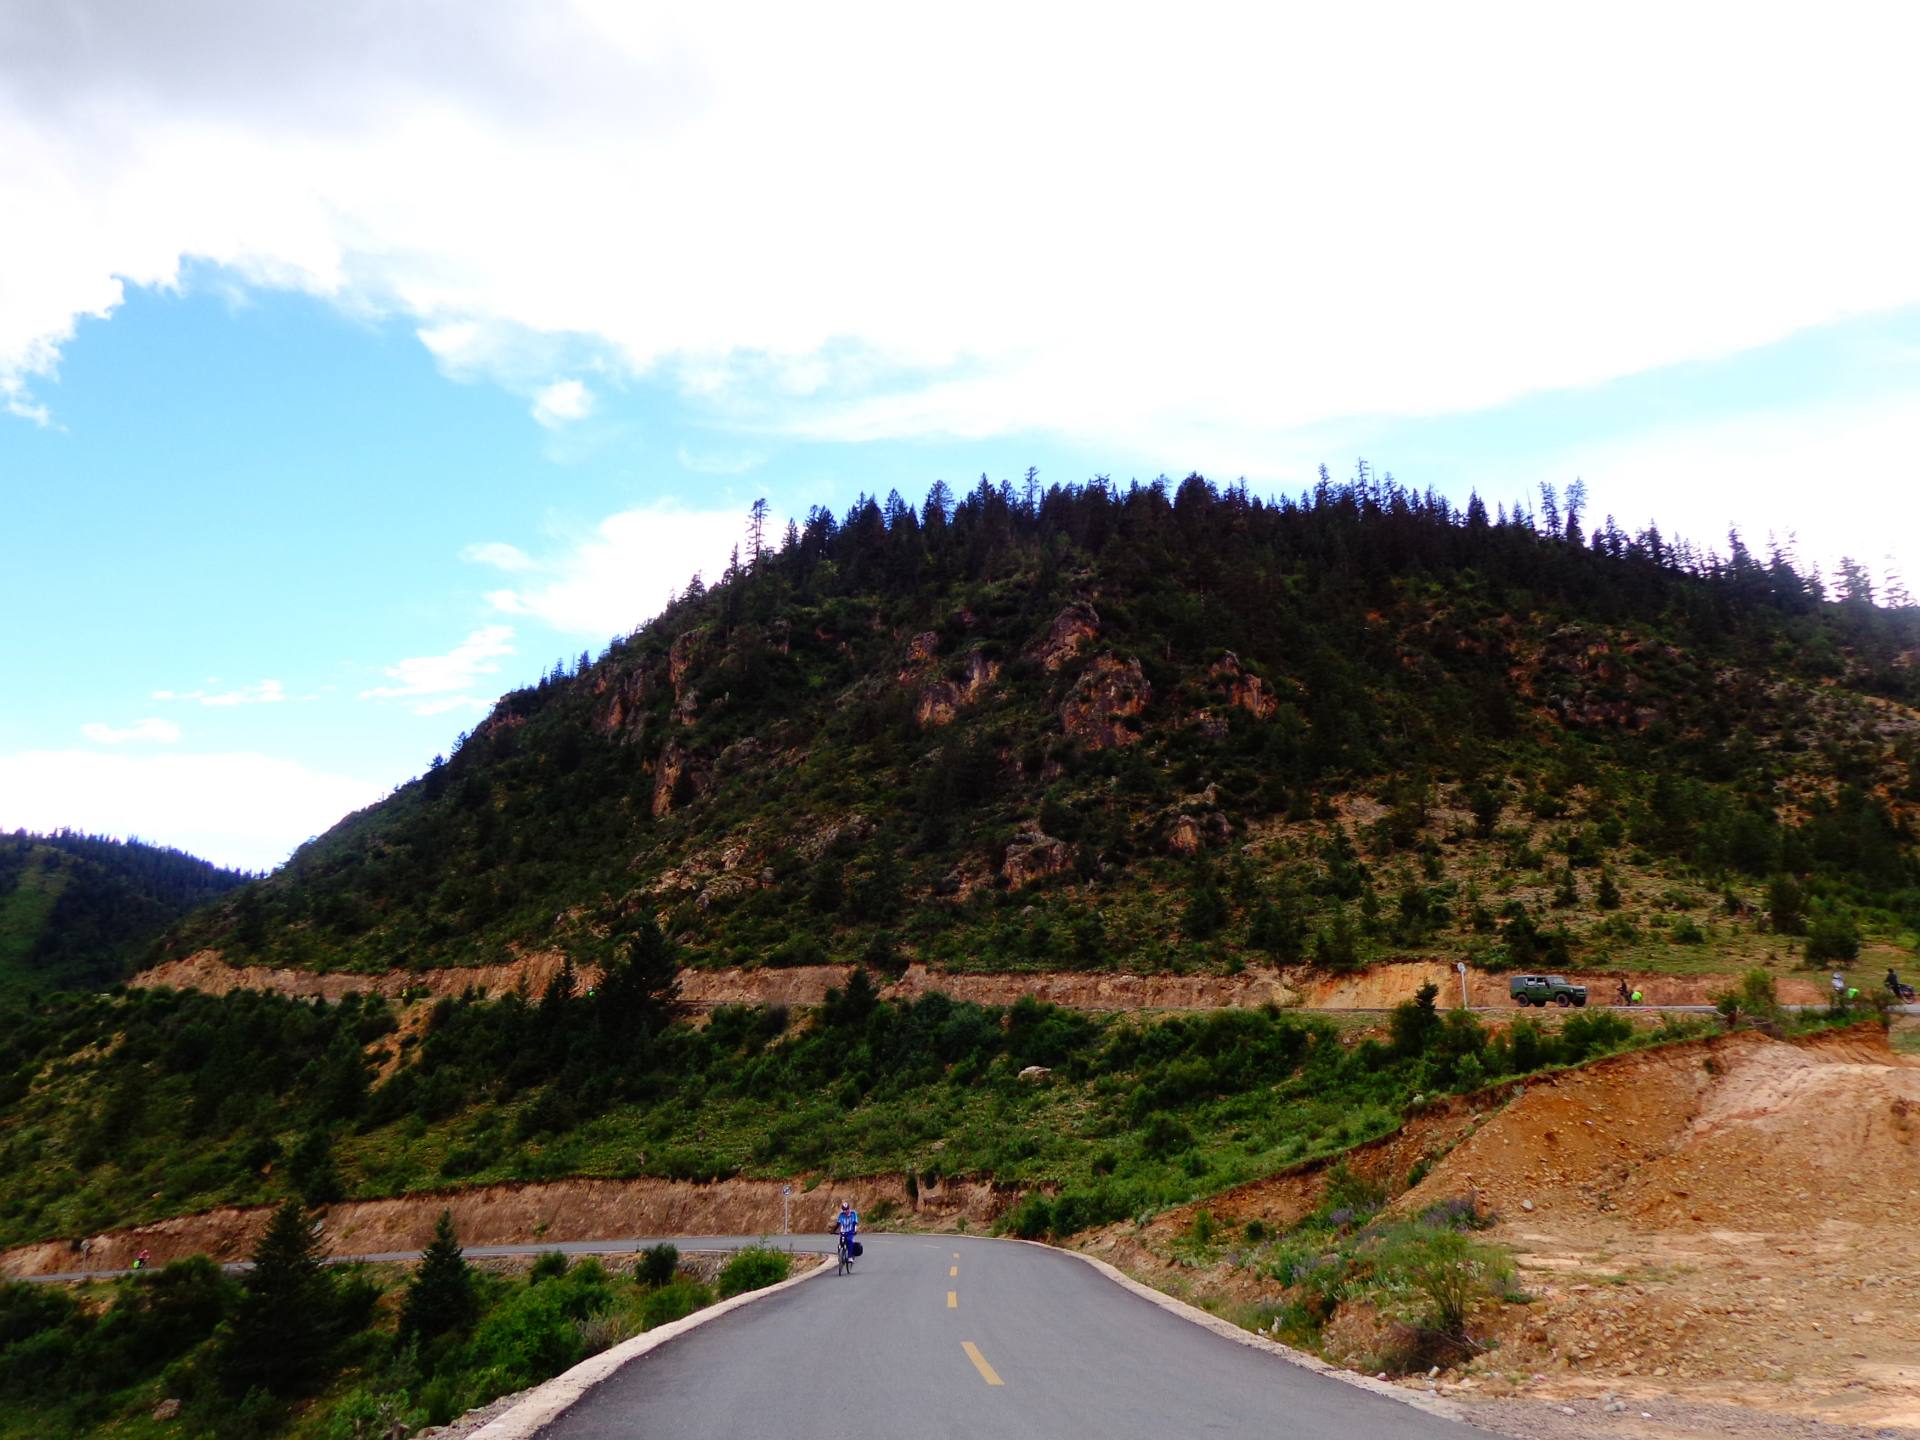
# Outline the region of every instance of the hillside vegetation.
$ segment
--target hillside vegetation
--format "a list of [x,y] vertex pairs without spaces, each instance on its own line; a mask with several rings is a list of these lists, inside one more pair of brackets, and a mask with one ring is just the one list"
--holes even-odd
[[[1061,1192],[1017,1217],[1022,1233],[1067,1233],[1217,1190],[1396,1129],[1410,1100],[1588,1057],[1647,1036],[1610,1011],[1579,1013],[1556,1032],[1528,1019],[1493,1034],[1468,1012],[1441,1013],[1431,985],[1399,1010],[1385,1034],[1350,1045],[1329,1019],[1270,1008],[1155,1020],[1079,1014],[1028,1000],[1002,1010],[934,996],[902,1003],[878,999],[861,972],[814,1013],[723,1008],[700,1025],[672,1017],[667,989],[629,961],[584,995],[564,976],[540,999],[440,999],[403,1035],[387,1002],[354,995],[336,1006],[252,992],[133,991],[121,996],[62,997],[0,1014],[0,1245],[86,1234],[217,1205],[297,1197],[313,1205],[469,1183],[592,1175],[684,1179],[892,1174],[977,1177]],[[655,975],[671,976],[671,954],[655,949]],[[1029,1065],[1051,1070],[1042,1082],[1019,1078]]]
[[917,958],[945,968],[1229,968],[1253,958],[1347,966],[1395,952],[1466,956],[1485,964],[1711,969],[1770,963],[1898,962],[1920,915],[1913,822],[1920,786],[1920,609],[1877,605],[1867,576],[1849,564],[1834,588],[1731,535],[1719,554],[1589,521],[1579,493],[1488,514],[1363,474],[1278,503],[1191,477],[1177,486],[980,487],[957,502],[939,485],[918,511],[891,495],[757,543],[711,588],[696,584],[650,625],[514,694],[423,777],[304,848],[285,868],[179,928],[168,954],[216,946],[226,958],[363,970],[498,960],[511,947],[558,948],[583,960],[613,953],[636,915],[660,922],[694,964],[780,965],[834,958],[890,969]]
[[183,915],[245,883],[248,877],[173,849],[64,831],[47,836],[20,831],[0,835],[0,993],[104,987],[125,979],[144,960],[155,941]]

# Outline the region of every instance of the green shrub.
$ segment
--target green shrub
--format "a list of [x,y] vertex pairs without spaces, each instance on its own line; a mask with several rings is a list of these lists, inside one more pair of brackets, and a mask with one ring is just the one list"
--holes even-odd
[[1765,970],[1756,968],[1746,972],[1738,986],[1714,996],[1714,1006],[1731,1028],[1744,1020],[1762,1024],[1777,1022],[1781,1014],[1774,978]]
[[721,1297],[729,1297],[777,1283],[787,1278],[791,1267],[791,1258],[787,1253],[760,1247],[750,1247],[736,1252],[722,1269],[717,1284]]
[[562,1277],[567,1274],[570,1262],[564,1253],[557,1251],[550,1251],[539,1254],[529,1272],[529,1284],[536,1284],[543,1281]]
[[636,1277],[641,1284],[651,1287],[662,1287],[672,1282],[679,1265],[679,1251],[672,1243],[662,1242],[644,1250],[636,1270]]
[[713,1294],[707,1287],[691,1280],[675,1279],[647,1296],[641,1311],[641,1328],[646,1330],[678,1320],[712,1303]]
[[544,1277],[517,1288],[480,1321],[467,1348],[466,1363],[470,1370],[488,1372],[495,1394],[533,1384],[565,1371],[588,1353],[580,1322],[610,1307],[615,1296],[605,1271],[593,1261],[584,1261],[560,1275]]
[[1042,1239],[1051,1232],[1053,1225],[1052,1207],[1046,1195],[1035,1192],[1025,1196],[1006,1217],[1003,1227],[1012,1234],[1023,1239]]
[[1858,958],[1860,943],[1859,932],[1852,919],[1844,913],[1829,911],[1815,917],[1808,926],[1804,948],[1806,960],[1812,964],[1850,962]]

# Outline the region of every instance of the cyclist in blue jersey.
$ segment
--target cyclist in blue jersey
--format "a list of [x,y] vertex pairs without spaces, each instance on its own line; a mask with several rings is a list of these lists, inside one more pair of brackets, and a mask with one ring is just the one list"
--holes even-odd
[[847,1201],[843,1200],[833,1223],[833,1227],[840,1240],[845,1260],[850,1263],[859,1227],[859,1219],[857,1211]]

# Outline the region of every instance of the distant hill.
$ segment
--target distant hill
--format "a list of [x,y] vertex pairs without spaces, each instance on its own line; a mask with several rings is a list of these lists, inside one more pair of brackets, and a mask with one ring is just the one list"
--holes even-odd
[[950,968],[1229,969],[1255,959],[1346,965],[1409,952],[1498,964],[1686,969],[1905,956],[1920,921],[1920,609],[1877,604],[1866,574],[1848,564],[1830,587],[1779,550],[1756,555],[1735,535],[1714,552],[1588,517],[1580,493],[1510,507],[1460,506],[1364,473],[1274,502],[1193,476],[1176,485],[980,486],[961,498],[938,486],[919,509],[893,495],[747,542],[725,577],[691,589],[648,626],[512,695],[419,779],[303,848],[286,867],[184,922],[165,950],[327,968],[483,963],[524,947],[602,958],[642,912],[659,920],[691,964],[794,964],[834,957],[895,969],[911,958]]
[[244,884],[249,877],[170,848],[66,832],[44,835],[19,831],[0,835],[0,991],[91,988],[113,984],[129,976],[161,933],[191,910]]

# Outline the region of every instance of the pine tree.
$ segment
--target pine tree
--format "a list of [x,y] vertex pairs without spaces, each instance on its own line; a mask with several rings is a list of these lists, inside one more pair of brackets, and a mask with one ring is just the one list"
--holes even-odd
[[472,1274],[458,1242],[449,1210],[443,1210],[437,1221],[433,1237],[407,1290],[399,1332],[430,1341],[442,1335],[463,1333],[477,1319],[478,1305]]
[[1595,899],[1597,907],[1603,910],[1614,910],[1619,908],[1623,902],[1623,897],[1610,869],[1603,869],[1596,892]]
[[755,500],[750,508],[747,532],[747,550],[750,564],[757,567],[763,554],[765,525],[768,511],[767,502],[764,497]]
[[301,1202],[290,1198],[276,1211],[251,1258],[252,1266],[219,1353],[219,1372],[226,1388],[237,1395],[258,1388],[282,1396],[300,1393],[321,1378],[338,1335],[340,1306],[333,1281],[319,1260],[317,1243]]

